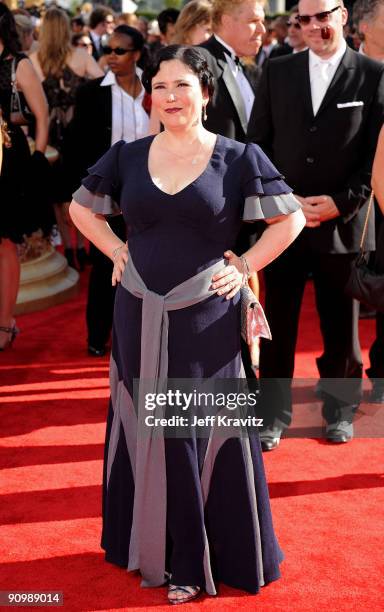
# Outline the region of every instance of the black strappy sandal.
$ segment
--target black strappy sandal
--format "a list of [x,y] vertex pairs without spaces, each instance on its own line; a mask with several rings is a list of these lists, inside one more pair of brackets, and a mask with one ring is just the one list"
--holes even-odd
[[168,600],[170,604],[175,605],[186,603],[191,601],[195,599],[200,595],[201,591],[200,587],[196,586],[181,586],[169,584],[168,591]]
[[6,342],[4,346],[0,347],[0,351],[4,351],[7,347],[13,346],[12,345],[15,339],[19,332],[19,330],[16,326],[15,321],[12,326],[13,327],[8,327],[0,326],[0,331],[1,331],[10,335],[8,342]]

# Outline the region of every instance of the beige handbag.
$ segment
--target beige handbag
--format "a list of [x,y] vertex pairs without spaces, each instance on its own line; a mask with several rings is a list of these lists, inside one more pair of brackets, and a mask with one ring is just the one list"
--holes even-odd
[[259,344],[259,339],[262,337],[271,340],[272,336],[263,308],[247,282],[240,290],[241,308],[241,334],[248,346],[250,352],[252,365],[258,368]]

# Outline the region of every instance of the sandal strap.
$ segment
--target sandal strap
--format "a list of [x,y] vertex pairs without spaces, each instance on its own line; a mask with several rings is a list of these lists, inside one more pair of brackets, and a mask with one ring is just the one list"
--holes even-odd
[[196,586],[192,586],[186,585],[188,586],[171,585],[170,583],[169,588],[169,592],[173,593],[176,591],[180,591],[188,595],[193,595],[197,594],[200,590],[200,587]]

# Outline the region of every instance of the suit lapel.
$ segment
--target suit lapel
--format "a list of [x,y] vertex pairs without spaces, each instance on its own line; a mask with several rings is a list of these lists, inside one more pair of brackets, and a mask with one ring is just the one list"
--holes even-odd
[[222,71],[222,78],[239,117],[240,122],[245,134],[247,133],[248,123],[243,99],[235,77],[234,77],[226,60],[226,49],[213,35],[206,43],[201,46],[205,47],[216,58],[219,71]]
[[345,77],[348,71],[355,69],[354,52],[347,47],[347,49],[339,64],[334,76],[328,88],[320,106],[317,115],[318,115],[329,106],[336,96],[337,97],[341,90],[345,88]]
[[[314,116],[313,113],[311,90],[309,72],[309,55],[308,50],[300,53],[296,56],[299,63],[298,78],[298,86],[301,92],[301,97],[303,101],[306,113],[313,119]],[[301,78],[299,75],[299,69],[301,73]]]
[[235,78],[228,64],[225,59],[218,61],[223,71],[222,78],[227,88],[229,94],[232,100],[239,117],[242,127],[245,133],[247,132],[247,125],[248,125],[245,107],[243,99],[239,87]]

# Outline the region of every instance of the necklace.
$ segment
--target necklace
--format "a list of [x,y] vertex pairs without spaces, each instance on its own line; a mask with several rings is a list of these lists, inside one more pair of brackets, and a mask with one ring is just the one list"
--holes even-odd
[[198,163],[199,159],[198,159],[201,152],[205,143],[204,141],[201,141],[199,147],[197,151],[191,160],[189,156],[187,157],[174,152],[166,148],[160,146],[160,148],[168,153],[170,153],[175,156],[188,162],[192,164],[190,165],[195,165]]

